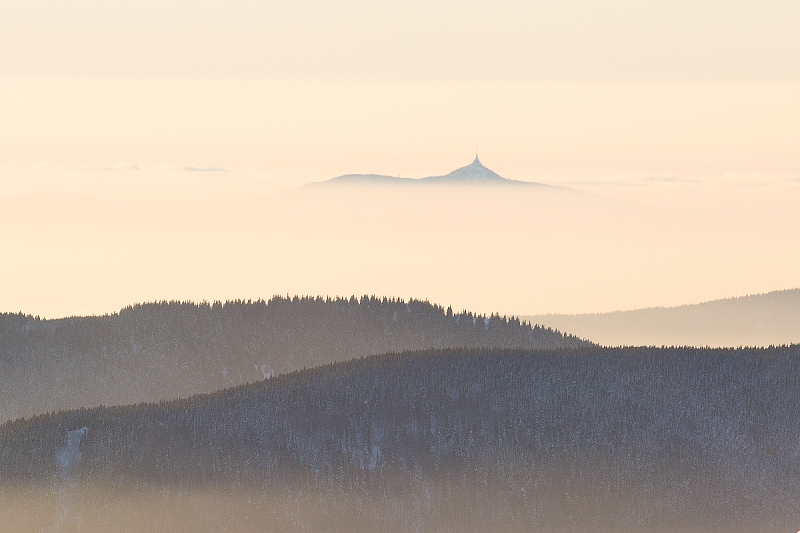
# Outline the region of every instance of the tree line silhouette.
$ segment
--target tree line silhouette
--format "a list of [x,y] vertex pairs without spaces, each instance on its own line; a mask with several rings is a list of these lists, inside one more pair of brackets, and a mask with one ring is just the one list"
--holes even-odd
[[509,317],[477,315],[466,311],[460,313],[423,301],[366,297],[354,298],[275,297],[267,301],[231,301],[223,303],[162,302],[130,306],[113,315],[46,320],[21,314],[0,314],[0,421],[67,408],[141,402],[175,398],[261,380],[272,375],[373,354],[416,349],[458,347],[554,348],[587,345],[583,340]]

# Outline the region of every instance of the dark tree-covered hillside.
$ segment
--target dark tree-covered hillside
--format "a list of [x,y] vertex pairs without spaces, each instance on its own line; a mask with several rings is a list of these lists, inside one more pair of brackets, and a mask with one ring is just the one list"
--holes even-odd
[[[257,494],[289,493],[308,502],[298,516],[317,510],[332,524],[340,512],[370,528],[426,531],[453,530],[453,523],[484,523],[502,531],[792,532],[800,518],[800,345],[765,349],[587,348],[554,351],[490,350],[437,350],[376,356],[302,371],[208,395],[157,404],[89,409],[47,415],[0,426],[0,480],[4,486],[46,483],[69,476],[90,487],[109,487],[104,498],[130,487],[171,487],[181,494],[209,487],[254,487]],[[381,516],[368,514],[371,506],[381,506]],[[357,500],[350,508],[340,502]]]
[[44,320],[19,314],[0,314],[0,421],[67,408],[133,403],[183,397],[259,380],[280,373],[378,353],[429,348],[464,347],[490,347],[541,348],[572,347],[588,344],[577,338],[501,316],[478,316],[465,312],[458,314],[424,301],[408,301],[364,297],[360,299],[285,298],[276,297],[267,302],[188,303],[170,302],[136,305],[109,316]]

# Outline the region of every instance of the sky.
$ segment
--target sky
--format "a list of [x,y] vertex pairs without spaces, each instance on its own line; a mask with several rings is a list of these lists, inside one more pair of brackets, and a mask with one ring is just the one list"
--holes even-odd
[[[168,299],[267,298],[274,294],[373,294],[421,298],[478,311],[525,314],[593,312],[688,303],[800,286],[800,274],[793,274],[800,217],[794,214],[800,191],[800,5],[794,1],[494,1],[382,2],[244,1],[35,1],[0,1],[0,273],[0,310],[51,316],[112,312],[132,302]],[[544,228],[551,244],[535,242],[537,233],[511,228],[501,247],[487,234],[479,244],[460,242],[432,221],[425,241],[407,234],[368,238],[349,226],[332,224],[335,212],[302,232],[275,217],[241,221],[237,209],[271,209],[299,187],[349,172],[414,177],[442,174],[471,162],[477,149],[484,164],[508,178],[567,186],[604,199],[627,216],[613,220],[573,213],[584,225],[578,235],[564,225]],[[596,224],[616,236],[605,259],[582,262],[578,253],[559,256],[559,239],[572,239],[576,249],[594,246]],[[443,211],[484,228],[507,216],[501,200],[489,210]],[[659,234],[672,258],[642,262],[634,259],[653,252]],[[457,261],[473,263],[483,274],[466,281],[454,274]],[[393,266],[354,255],[371,252],[393,258]],[[532,215],[513,220],[523,227],[546,223]],[[437,250],[451,250],[433,263],[423,260]],[[400,212],[390,199],[368,199],[387,203],[384,212]],[[204,213],[229,214],[204,225]]]

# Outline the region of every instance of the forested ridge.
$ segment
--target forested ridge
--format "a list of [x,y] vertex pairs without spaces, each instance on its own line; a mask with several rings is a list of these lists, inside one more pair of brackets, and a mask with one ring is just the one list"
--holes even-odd
[[268,301],[233,301],[222,303],[163,302],[130,306],[113,315],[46,320],[22,314],[0,314],[0,421],[61,409],[171,399],[261,380],[271,375],[372,354],[428,348],[469,347],[557,348],[589,344],[577,338],[507,317],[478,315],[465,311],[460,313],[423,301],[366,297],[350,298],[275,297]]
[[[570,531],[587,527],[605,531],[795,531],[800,513],[800,345],[760,349],[632,348],[615,349],[592,347],[565,350],[455,349],[380,355],[299,371],[216,393],[167,402],[60,412],[8,423],[0,427],[0,480],[6,485],[47,482],[68,476],[95,487],[178,487],[182,490],[236,484],[259,487],[264,492],[287,490],[366,502],[415,499],[415,513],[398,513],[398,519],[429,525],[458,504],[460,517],[488,516],[507,530]],[[71,464],[63,464],[69,432],[87,427]]]

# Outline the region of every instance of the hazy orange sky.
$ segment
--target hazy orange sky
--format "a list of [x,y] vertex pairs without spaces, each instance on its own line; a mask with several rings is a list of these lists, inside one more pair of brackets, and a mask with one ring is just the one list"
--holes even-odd
[[[800,179],[800,3],[792,1],[594,2],[368,2],[349,0],[338,2],[259,2],[41,1],[0,3],[0,207],[0,310],[55,316],[112,311],[134,301],[175,298],[212,299],[268,297],[275,293],[378,294],[425,298],[487,312],[522,313],[597,311],[682,303],[800,286],[798,257]],[[344,226],[321,241],[271,219],[270,227],[243,227],[241,221],[218,220],[212,231],[194,218],[199,211],[225,212],[259,197],[267,207],[278,192],[345,173],[368,172],[415,177],[446,173],[471,161],[477,146],[483,163],[507,178],[567,185],[626,205],[629,226],[654,212],[675,259],[643,263],[629,272],[630,259],[652,251],[652,240],[601,220],[575,219],[615,228],[614,255],[580,269],[578,255],[560,255],[524,230],[482,259],[456,248],[450,257],[479,262],[482,271],[507,271],[502,280],[477,276],[468,283],[448,279],[447,255],[430,264],[413,260],[453,244],[431,227],[431,241],[402,241],[404,271],[378,262],[355,270],[356,259],[330,256],[314,269],[307,264],[316,247],[338,242],[352,250],[385,248]],[[597,240],[588,226],[577,236],[560,226],[544,230],[583,245]],[[269,257],[245,251],[258,238],[282,251]],[[680,250],[697,250],[695,265]],[[317,229],[328,232],[332,222],[324,218]]]

